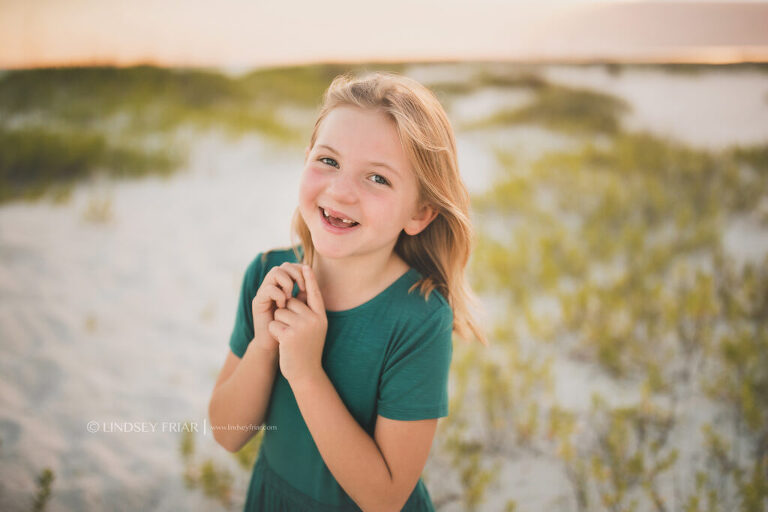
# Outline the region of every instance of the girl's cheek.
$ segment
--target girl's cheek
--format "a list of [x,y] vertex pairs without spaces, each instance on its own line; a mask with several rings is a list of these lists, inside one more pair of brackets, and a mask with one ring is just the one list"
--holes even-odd
[[322,190],[324,179],[322,174],[308,167],[302,175],[300,183],[300,197],[306,200],[311,200],[318,192]]
[[324,173],[319,169],[314,166],[309,166],[311,167],[306,168],[302,176],[302,181],[309,183],[318,183],[324,180],[325,173]]

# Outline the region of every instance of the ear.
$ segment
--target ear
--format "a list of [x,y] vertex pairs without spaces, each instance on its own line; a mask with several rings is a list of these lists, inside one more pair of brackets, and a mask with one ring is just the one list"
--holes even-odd
[[403,229],[407,234],[412,236],[416,235],[425,229],[436,217],[438,212],[429,204],[424,204],[418,209],[416,214],[410,219]]
[[308,145],[305,150],[305,163],[307,159],[310,151],[310,147]]

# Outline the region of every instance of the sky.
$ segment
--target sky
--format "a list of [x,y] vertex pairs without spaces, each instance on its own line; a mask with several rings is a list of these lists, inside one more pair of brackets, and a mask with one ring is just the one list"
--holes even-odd
[[144,62],[168,65],[196,65],[234,68],[323,61],[509,59],[612,57],[637,58],[658,55],[685,55],[702,60],[757,55],[768,61],[768,1],[720,2],[718,7],[690,0],[670,10],[670,2],[652,4],[620,0],[597,2],[593,0],[388,0],[384,3],[343,0],[303,1],[217,0],[0,0],[0,69],[51,65],[111,63],[125,65]]

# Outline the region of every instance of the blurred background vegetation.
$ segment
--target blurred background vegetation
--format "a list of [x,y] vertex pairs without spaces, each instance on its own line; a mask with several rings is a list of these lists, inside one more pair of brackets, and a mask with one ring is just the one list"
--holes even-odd
[[[763,511],[768,509],[768,254],[758,261],[740,260],[724,249],[724,235],[737,222],[759,227],[752,234],[763,237],[768,224],[768,143],[706,151],[652,133],[629,131],[623,122],[632,108],[624,99],[606,93],[549,82],[534,71],[511,66],[477,67],[469,79],[431,84],[450,114],[452,102],[487,86],[530,93],[529,103],[455,126],[458,134],[486,133],[515,126],[535,126],[571,138],[570,148],[548,152],[529,163],[503,145],[493,155],[499,170],[487,192],[472,197],[478,239],[469,270],[472,283],[492,312],[489,348],[456,340],[451,376],[451,415],[442,421],[424,477],[438,509],[478,509],[492,502],[507,510],[526,510],[524,493],[505,480],[505,464],[543,460],[542,478],[559,473],[569,488],[560,510],[593,511]],[[100,174],[124,180],[171,173],[184,168],[184,154],[199,132],[216,128],[234,137],[255,132],[277,143],[299,149],[307,142],[323,91],[338,73],[371,69],[403,71],[404,65],[321,65],[258,70],[235,77],[212,70],[163,69],[150,66],[19,70],[0,74],[0,202],[43,198],[65,200],[72,185]],[[186,432],[179,443],[186,484],[231,509],[234,475],[212,458],[199,460],[195,435]],[[244,473],[250,473],[261,439],[259,434],[235,456]],[[555,383],[566,375],[576,378],[565,385],[591,398],[585,405],[567,398]],[[707,65],[656,66],[667,72],[698,73]],[[49,494],[53,474],[41,478],[40,504]],[[609,64],[606,69],[617,74],[630,66]],[[749,65],[764,73],[768,67]]]

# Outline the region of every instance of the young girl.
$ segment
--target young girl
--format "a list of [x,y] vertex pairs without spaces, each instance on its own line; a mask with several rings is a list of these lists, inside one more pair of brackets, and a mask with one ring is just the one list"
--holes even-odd
[[293,229],[301,240],[295,247],[258,254],[246,269],[228,354],[210,399],[209,414],[216,441],[235,453],[263,426],[264,436],[250,482],[245,511],[399,510],[420,511],[434,509],[421,475],[433,441],[438,418],[448,416],[448,377],[452,354],[452,331],[468,340],[472,334],[487,343],[467,307],[473,296],[463,276],[470,253],[472,233],[468,212],[470,198],[458,172],[454,135],[446,114],[435,96],[417,81],[392,73],[375,73],[358,79],[342,74],[331,82],[307,149]]

